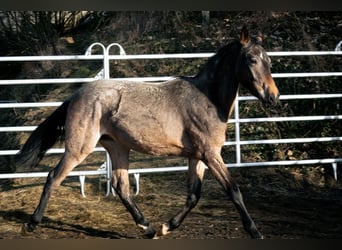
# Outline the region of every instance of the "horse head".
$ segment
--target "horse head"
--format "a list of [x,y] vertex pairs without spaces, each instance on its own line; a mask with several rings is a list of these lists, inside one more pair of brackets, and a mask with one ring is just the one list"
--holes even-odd
[[255,39],[251,39],[250,36],[249,31],[244,27],[241,32],[240,42],[242,46],[240,53],[238,57],[236,67],[235,69],[237,78],[242,85],[246,87],[249,91],[266,105],[275,105],[279,98],[279,92],[277,87],[271,75],[270,66],[270,59],[262,46],[262,37],[260,33],[258,35]]

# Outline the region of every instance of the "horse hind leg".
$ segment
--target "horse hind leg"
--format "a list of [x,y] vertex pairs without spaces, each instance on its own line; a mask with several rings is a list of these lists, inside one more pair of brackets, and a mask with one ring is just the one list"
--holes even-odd
[[[99,133],[87,133],[88,129],[77,129],[76,131],[72,131],[73,126],[69,126],[66,131],[65,152],[62,158],[56,167],[49,172],[46,182],[44,186],[42,194],[38,205],[31,217],[29,223],[25,224],[24,223],[23,232],[32,232],[41,221],[50,197],[53,192],[63,181],[72,170],[79,164],[93,151],[95,147],[99,137]],[[88,127],[89,129],[93,127]]]
[[43,189],[39,203],[37,207],[31,217],[29,222],[23,226],[23,232],[31,232],[35,230],[37,225],[41,222],[43,216],[48,203],[50,197],[54,190],[58,188],[62,182],[72,170],[75,167],[86,157],[86,155],[82,156],[74,157],[69,153],[64,153],[63,157],[57,166],[49,172],[46,182]]
[[162,225],[161,229],[158,231],[157,236],[162,236],[167,234],[171,231],[179,227],[187,215],[197,204],[200,198],[201,194],[201,190],[204,173],[205,169],[205,165],[202,161],[195,159],[189,159],[189,167],[187,184],[188,186],[188,193],[186,201],[184,206],[182,210],[176,215],[170,219],[167,223]]
[[107,139],[101,139],[100,142],[105,149],[109,152],[112,162],[112,169],[113,167],[112,176],[112,185],[116,193],[120,198],[123,204],[129,212],[133,218],[137,226],[143,230],[145,238],[153,238],[156,232],[150,224],[145,218],[139,208],[130,194],[130,188],[128,172],[129,158],[129,149],[122,146],[110,139],[106,138]]

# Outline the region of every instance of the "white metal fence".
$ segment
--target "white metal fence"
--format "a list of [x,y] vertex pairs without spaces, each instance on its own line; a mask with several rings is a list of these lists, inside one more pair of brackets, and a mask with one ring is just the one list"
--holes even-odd
[[[102,60],[103,68],[95,78],[64,78],[42,79],[18,79],[0,80],[0,86],[35,84],[52,84],[79,83],[90,82],[96,79],[101,78],[110,79],[109,64],[110,60],[153,59],[168,59],[207,58],[213,55],[213,53],[162,54],[127,55],[122,47],[116,43],[111,44],[106,47],[100,43],[93,43],[86,51],[85,55],[49,56],[20,56],[0,57],[0,62],[50,61],[91,60]],[[226,141],[224,146],[235,146],[236,162],[227,164],[231,167],[244,167],[288,165],[327,164],[331,164],[334,171],[335,179],[337,179],[337,163],[342,162],[342,158],[331,158],[319,159],[253,162],[241,162],[241,146],[245,145],[289,143],[300,143],[321,142],[342,141],[342,136],[332,137],[298,138],[255,140],[240,140],[240,124],[255,122],[283,122],[325,120],[342,120],[342,115],[301,116],[285,117],[269,117],[247,118],[240,118],[239,113],[239,103],[257,99],[251,96],[239,96],[235,104],[234,118],[228,121],[235,124],[235,137],[233,141]],[[84,178],[88,175],[104,175],[107,179],[107,196],[110,192],[111,164],[107,153],[106,156],[106,161],[98,170],[90,171],[72,171],[68,176],[80,176],[82,196],[84,194]],[[268,52],[269,57],[300,56],[342,56],[342,51],[306,51],[284,52]],[[130,169],[129,173],[135,176],[137,190],[135,194],[139,194],[139,177],[141,173],[148,173],[178,171],[183,171],[187,169],[187,166],[176,166],[172,167],[147,168],[139,169]],[[273,78],[314,77],[342,77],[342,72],[313,72],[309,73],[272,73]],[[58,107],[62,102],[31,102],[29,103],[0,103],[0,109],[17,108],[48,107]],[[280,100],[286,100],[311,99],[342,99],[342,93],[335,93],[333,94],[280,95]],[[16,173],[0,174],[0,179],[11,178],[43,177],[47,176],[48,172],[33,172],[29,173]],[[32,131],[37,127],[33,126],[6,126],[0,128],[0,133],[15,132]],[[173,78],[168,76],[162,77],[152,77],[114,78],[138,81],[163,81]],[[18,150],[0,150],[0,156],[17,154]],[[114,46],[119,48],[120,55],[110,55],[110,49]],[[48,150],[47,154],[58,153],[63,153],[65,149],[58,149],[55,148]],[[92,51],[94,47],[100,47],[102,50],[102,54],[93,55]],[[104,151],[103,148],[97,147],[94,151]]]

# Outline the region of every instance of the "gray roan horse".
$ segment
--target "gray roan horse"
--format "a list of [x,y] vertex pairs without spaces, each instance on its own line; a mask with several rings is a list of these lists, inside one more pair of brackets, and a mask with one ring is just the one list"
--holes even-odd
[[[232,178],[221,156],[221,148],[225,141],[225,134],[228,119],[232,111],[240,83],[266,105],[276,104],[279,96],[279,92],[271,75],[269,58],[261,45],[261,36],[251,39],[248,30],[244,27],[239,41],[235,41],[221,48],[203,67],[195,77],[180,77],[160,84],[150,83],[141,83],[111,80],[98,80],[84,86],[67,100],[33,132],[17,156],[16,164],[20,164],[26,167],[36,166],[43,157],[46,151],[53,146],[59,136],[65,133],[65,152],[59,164],[49,172],[39,203],[30,220],[23,228],[26,232],[33,231],[41,220],[51,194],[75,167],[79,164],[91,153],[98,142],[109,152],[113,164],[112,186],[139,227],[143,229],[145,237],[152,238],[164,235],[179,227],[186,216],[197,203],[200,197],[202,180],[206,166],[221,185],[238,210],[245,230],[254,238],[262,238],[244,204],[242,196],[237,185]],[[188,181],[188,194],[183,208],[156,232],[145,218],[129,192],[128,164],[130,150],[155,155],[166,155],[183,156],[189,158]]]

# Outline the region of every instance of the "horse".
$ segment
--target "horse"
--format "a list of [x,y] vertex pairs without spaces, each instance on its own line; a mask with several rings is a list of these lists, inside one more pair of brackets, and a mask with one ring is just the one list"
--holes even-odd
[[[240,84],[246,88],[266,106],[276,104],[279,98],[279,91],[271,75],[270,60],[262,46],[262,38],[260,34],[253,38],[245,25],[241,31],[240,38],[231,42],[219,49],[217,53],[208,59],[195,76],[183,76],[159,83],[141,83],[111,79],[112,80],[97,80],[83,86],[70,97],[34,130],[16,157],[16,163],[26,167],[36,166],[50,147],[63,135],[65,143],[65,151],[59,163],[49,172],[37,207],[27,223],[23,223],[23,232],[33,232],[41,221],[49,199],[52,193],[75,167],[83,161],[94,149],[98,142],[109,152],[112,163],[112,175],[111,184],[137,225],[143,230],[145,238],[158,238],[179,227],[187,215],[196,205],[200,199],[202,182],[206,166],[221,185],[239,213],[244,230],[253,238],[263,238],[245,207],[242,195],[237,184],[233,179],[221,156],[221,149],[224,143],[228,119],[232,112]],[[143,214],[130,194],[128,172],[130,150],[153,155],[180,156],[188,158],[187,196],[184,207],[156,231]]]

